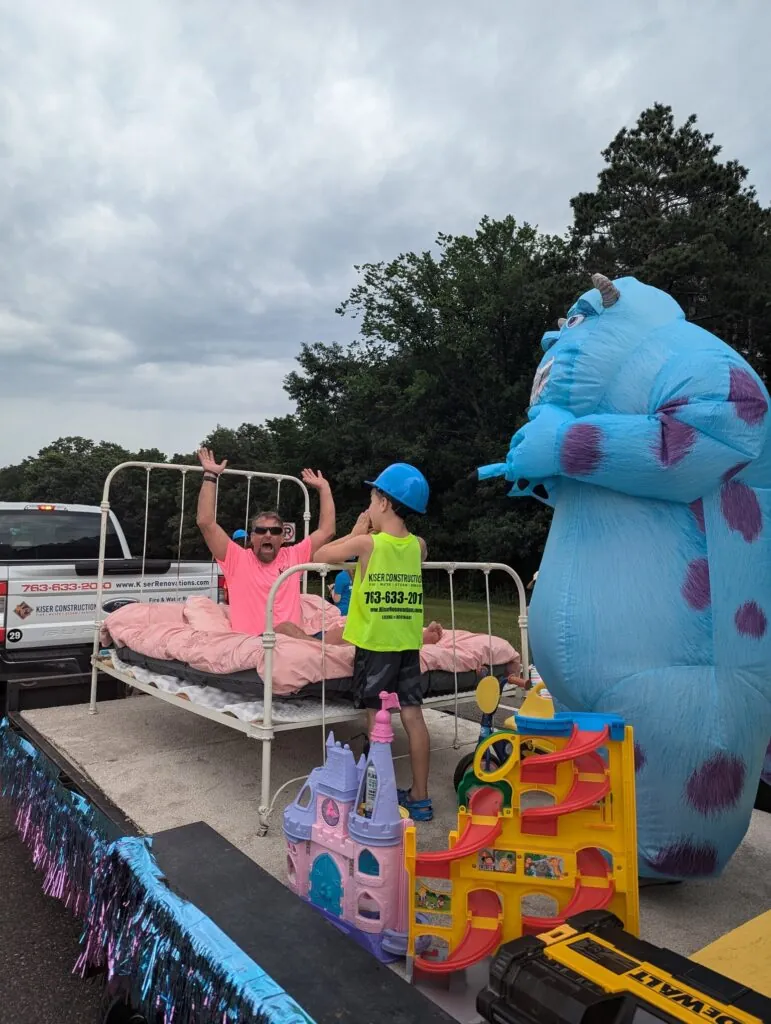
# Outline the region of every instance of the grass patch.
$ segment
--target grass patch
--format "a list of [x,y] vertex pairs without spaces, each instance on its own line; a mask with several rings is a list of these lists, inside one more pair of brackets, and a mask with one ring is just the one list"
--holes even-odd
[[[509,641],[517,650],[520,646],[517,607],[514,603],[506,604],[490,603],[492,634]],[[488,632],[487,608],[485,601],[455,600],[455,618],[456,628],[484,634]],[[450,599],[427,597],[424,601],[426,623],[436,619],[445,629],[450,629],[451,619]]]

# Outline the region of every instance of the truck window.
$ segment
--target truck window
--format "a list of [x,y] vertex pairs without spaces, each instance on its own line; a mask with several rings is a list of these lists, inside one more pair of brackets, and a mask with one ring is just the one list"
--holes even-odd
[[[19,509],[15,510],[0,510],[0,561],[69,561],[98,558],[101,516],[97,513],[57,510]],[[106,541],[106,558],[124,558],[123,551],[112,523],[109,519]]]

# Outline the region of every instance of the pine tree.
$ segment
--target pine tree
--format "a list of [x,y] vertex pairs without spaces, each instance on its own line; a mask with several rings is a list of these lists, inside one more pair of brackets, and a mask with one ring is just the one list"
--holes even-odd
[[688,318],[714,332],[743,353],[768,380],[771,366],[771,210],[760,205],[753,187],[746,184],[748,171],[736,161],[719,162],[721,147],[698,129],[695,114],[676,128],[672,108],[658,103],[641,114],[634,129],[623,128],[602,154],[606,162],[594,192],[578,194],[571,202],[574,214],[572,238],[588,270],[619,276],[628,274],[668,291],[682,304]]

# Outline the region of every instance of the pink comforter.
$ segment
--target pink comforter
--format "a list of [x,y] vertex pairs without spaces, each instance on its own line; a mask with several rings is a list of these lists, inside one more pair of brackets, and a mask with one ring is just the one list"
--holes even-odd
[[[102,644],[113,642],[155,659],[181,661],[199,670],[223,675],[252,669],[263,675],[264,655],[261,637],[232,632],[226,606],[216,604],[206,597],[190,597],[185,604],[137,603],[127,605],[110,614],[102,624]],[[354,647],[325,645],[326,668],[322,671],[322,644],[309,637],[321,630],[323,617],[326,629],[343,621],[337,608],[326,602],[325,610],[319,597],[304,594],[302,601],[305,631],[309,634],[308,641],[278,635],[273,660],[273,690],[276,695],[294,694],[310,683],[327,679],[351,677],[353,670]],[[490,638],[485,634],[475,634],[458,630],[455,635],[455,656],[458,672],[478,671],[490,661]],[[452,634],[447,630],[439,644],[424,646],[421,652],[421,665],[424,672],[435,670],[453,671],[454,660]],[[510,665],[509,671],[520,672],[520,656],[508,642],[494,636],[492,640],[492,657],[495,665]]]

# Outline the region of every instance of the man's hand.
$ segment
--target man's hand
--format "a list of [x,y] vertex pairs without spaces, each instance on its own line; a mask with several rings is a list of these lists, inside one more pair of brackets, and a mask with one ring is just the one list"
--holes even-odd
[[366,511],[360,514],[351,532],[351,536],[357,536],[371,534],[373,529],[369,511]]
[[[199,492],[197,511],[197,523],[203,534],[206,543],[214,558],[222,562],[226,557],[230,540],[227,534],[216,522],[216,486],[208,486],[205,478]],[[223,472],[227,464],[227,459],[218,464],[213,453],[207,447],[201,447],[198,451],[198,457],[205,474],[209,473],[217,477]]]
[[311,488],[319,491],[330,487],[329,483],[320,472],[306,468],[302,470],[301,477],[304,483]]
[[223,460],[221,463],[217,463],[213,452],[205,447],[200,447],[197,453],[200,462],[205,472],[212,473],[219,476],[225,469],[227,465],[227,460]]

